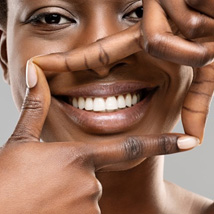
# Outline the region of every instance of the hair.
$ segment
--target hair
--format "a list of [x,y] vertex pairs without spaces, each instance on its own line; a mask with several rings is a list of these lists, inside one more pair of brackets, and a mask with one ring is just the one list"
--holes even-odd
[[2,26],[6,26],[7,18],[7,0],[0,0],[0,25]]

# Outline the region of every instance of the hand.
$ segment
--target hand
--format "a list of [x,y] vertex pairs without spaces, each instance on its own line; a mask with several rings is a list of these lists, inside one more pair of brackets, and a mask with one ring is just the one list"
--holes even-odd
[[[194,67],[201,67],[212,62],[214,58],[214,16],[212,11],[214,10],[214,4],[209,0],[202,1],[198,0],[144,0],[144,7],[145,11],[142,26],[144,37],[144,48],[152,55],[162,59],[180,64],[187,65]],[[183,36],[174,35],[169,23],[167,16],[173,21],[178,28],[178,31],[182,33]]]
[[40,68],[29,61],[27,75],[27,82],[29,87],[24,101],[20,118],[14,132],[0,153],[0,183],[1,187],[0,194],[0,213],[36,213],[62,213],[100,213],[98,202],[102,192],[102,188],[95,176],[95,172],[100,171],[128,169],[139,163],[146,157],[157,155],[168,154],[182,151],[185,149],[190,149],[198,144],[198,140],[192,137],[178,134],[168,134],[157,136],[136,136],[122,137],[113,141],[104,141],[101,143],[87,144],[87,142],[63,142],[41,143],[39,139],[43,125],[49,109],[50,101],[50,91],[45,76]]
[[[209,0],[202,1],[200,0],[159,0],[155,1],[148,0],[144,0],[145,6],[145,15],[143,20],[144,46],[150,54],[159,58],[181,64],[185,64],[195,67],[201,67],[213,61],[214,53],[214,4]],[[198,137],[202,143],[204,132],[205,124],[209,109],[210,104],[214,89],[214,64],[210,64],[205,67],[199,68],[194,68],[194,79],[184,102],[182,110],[182,121],[184,128],[186,134]],[[174,35],[167,19],[167,15],[174,22],[183,36],[181,37]]]
[[[213,17],[214,5],[208,0],[204,1],[196,0],[143,0],[144,12],[144,16],[141,22],[123,31],[111,36],[107,37],[92,44],[87,47],[80,48],[64,53],[51,54],[46,56],[37,57],[32,60],[41,67],[45,71],[59,72],[70,71],[75,71],[87,69],[93,69],[113,63],[139,51],[145,50],[150,54],[161,59],[181,64],[197,67],[201,67],[211,63],[214,59],[214,22]],[[197,74],[185,101],[182,112],[182,117],[185,133],[190,135],[197,136],[202,142],[204,132],[205,124],[210,102],[214,88],[213,64],[201,69],[195,68]],[[180,32],[185,36],[174,35],[167,18],[167,15],[174,21]],[[99,74],[102,75],[102,70],[98,70]],[[56,60],[59,63],[55,64]]]

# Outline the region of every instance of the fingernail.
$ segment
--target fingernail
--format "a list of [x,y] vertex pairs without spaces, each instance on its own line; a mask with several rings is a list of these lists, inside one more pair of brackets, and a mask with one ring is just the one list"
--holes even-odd
[[181,149],[190,149],[196,147],[200,144],[200,140],[198,138],[194,137],[186,136],[182,136],[184,137],[179,137],[177,143],[177,144],[180,150]]
[[35,67],[32,61],[30,59],[27,63],[26,70],[26,83],[28,88],[32,88],[36,86],[37,82],[38,78],[37,80],[37,72]]

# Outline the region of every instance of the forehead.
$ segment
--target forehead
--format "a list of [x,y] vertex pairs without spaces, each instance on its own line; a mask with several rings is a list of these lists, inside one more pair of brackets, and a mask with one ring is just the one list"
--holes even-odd
[[101,4],[116,3],[114,4],[121,3],[130,3],[139,1],[143,1],[141,0],[8,0],[8,5],[19,6],[23,6],[27,4],[33,5],[42,4],[56,4],[65,3],[75,5],[89,5],[93,6],[95,4]]

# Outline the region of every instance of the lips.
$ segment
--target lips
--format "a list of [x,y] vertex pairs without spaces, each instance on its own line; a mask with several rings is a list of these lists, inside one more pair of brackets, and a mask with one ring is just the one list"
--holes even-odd
[[85,130],[87,132],[95,134],[112,134],[125,131],[141,121],[149,107],[153,96],[158,87],[151,84],[138,81],[128,82],[122,82],[106,83],[94,84],[90,84],[79,87],[65,89],[53,94],[62,110],[74,124]]

